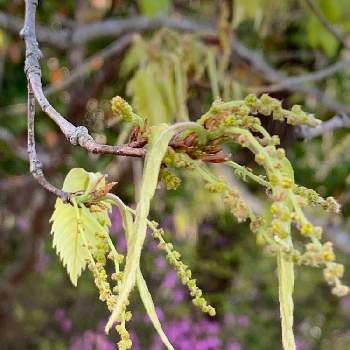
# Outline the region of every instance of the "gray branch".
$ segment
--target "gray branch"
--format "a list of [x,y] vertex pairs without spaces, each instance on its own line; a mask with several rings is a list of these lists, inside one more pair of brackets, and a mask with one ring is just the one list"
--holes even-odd
[[[58,31],[45,27],[39,26],[37,29],[37,35],[39,42],[61,49],[65,49],[69,47],[69,41],[70,43],[69,36],[70,36],[69,31],[63,30]],[[0,10],[0,27],[12,34],[17,35],[21,30],[23,26],[23,20],[2,12]]]
[[288,77],[282,82],[271,85],[264,87],[259,88],[258,91],[271,92],[276,92],[288,87],[302,84],[308,82],[317,82],[331,76],[340,71],[350,67],[350,59],[346,59],[335,63],[318,71],[313,72],[293,77]]
[[76,127],[68,121],[57,111],[51,106],[43,92],[41,78],[41,70],[39,62],[41,55],[36,38],[35,29],[35,16],[37,4],[37,0],[25,0],[26,8],[24,26],[21,33],[25,41],[26,47],[25,71],[28,83],[28,151],[30,162],[30,169],[34,177],[44,188],[65,200],[68,200],[68,194],[56,188],[47,181],[44,176],[41,163],[37,156],[35,146],[34,128],[35,106],[36,99],[41,108],[59,127],[68,140],[74,145],[79,145],[84,148],[93,153],[106,153],[119,155],[138,156],[144,156],[145,150],[143,149],[129,147],[128,145],[115,146],[103,145],[96,143],[90,135],[85,127]]
[[29,159],[30,163],[30,171],[34,178],[39,182],[42,187],[60,197],[65,201],[69,201],[69,194],[57,188],[48,182],[43,174],[42,165],[37,155],[35,143],[34,121],[35,117],[35,98],[32,89],[29,83],[28,86],[28,100],[27,119],[28,139],[28,147],[27,145]]
[[350,116],[343,114],[337,115],[328,120],[313,128],[308,127],[303,125],[298,127],[297,134],[298,138],[308,140],[332,131],[343,128],[350,128]]

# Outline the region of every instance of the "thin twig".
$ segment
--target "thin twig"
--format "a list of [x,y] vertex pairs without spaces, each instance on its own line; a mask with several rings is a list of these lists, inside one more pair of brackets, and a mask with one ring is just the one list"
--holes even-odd
[[301,139],[308,140],[332,131],[343,128],[350,128],[350,116],[343,114],[337,115],[326,121],[314,128],[307,127],[302,125],[298,127],[297,132],[297,137]]
[[350,59],[346,59],[335,63],[327,67],[317,71],[292,77],[288,77],[281,82],[267,86],[263,86],[256,89],[256,93],[263,92],[274,92],[282,90],[287,87],[298,85],[308,82],[317,82],[329,77],[340,71],[350,67]]
[[27,109],[28,127],[28,153],[30,164],[30,171],[34,178],[39,182],[42,187],[60,197],[66,201],[70,200],[69,199],[69,195],[65,192],[57,188],[48,182],[43,174],[42,165],[37,155],[35,143],[34,121],[35,115],[35,98],[33,92],[31,88],[30,83],[28,83],[28,105]]

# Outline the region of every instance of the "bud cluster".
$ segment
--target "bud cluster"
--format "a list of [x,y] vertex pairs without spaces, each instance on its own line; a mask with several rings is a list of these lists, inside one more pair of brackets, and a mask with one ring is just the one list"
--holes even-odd
[[223,193],[225,190],[227,185],[226,184],[222,179],[218,179],[217,181],[213,181],[209,182],[205,185],[205,187],[209,192],[214,193]]
[[[99,291],[99,299],[107,304],[108,309],[112,312],[116,305],[118,296],[123,281],[124,275],[122,271],[120,271],[120,264],[124,261],[124,256],[116,251],[110,239],[104,235],[96,234],[96,238],[99,242],[96,246],[95,252],[90,250],[90,261],[88,265],[89,270],[91,271],[94,277],[94,281]],[[130,311],[126,311],[126,308],[129,303],[128,299],[126,303],[123,307],[119,321],[120,323],[116,326],[116,330],[120,336],[121,339],[118,343],[118,350],[127,350],[131,348],[132,344],[129,334],[125,327],[125,323],[131,319],[132,315]],[[115,270],[110,277],[112,281],[116,281],[117,283],[112,289],[108,279],[108,275],[105,268],[107,260],[106,257],[114,263]]]
[[124,121],[128,123],[133,123],[139,125],[137,126],[142,126],[144,122],[143,118],[142,118],[133,112],[132,108],[123,98],[119,96],[116,96],[112,98],[111,103],[111,109],[113,113]]
[[132,340],[130,339],[130,335],[128,331],[126,330],[125,326],[125,322],[129,321],[131,319],[132,315],[130,311],[124,313],[123,318],[124,318],[122,322],[115,327],[115,328],[121,339],[118,343],[118,350],[127,350],[131,349],[132,345]]

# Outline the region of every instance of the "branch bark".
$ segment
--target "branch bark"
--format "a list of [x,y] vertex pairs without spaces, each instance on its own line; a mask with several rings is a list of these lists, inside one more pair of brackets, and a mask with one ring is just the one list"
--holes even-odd
[[28,147],[27,145],[29,159],[30,163],[30,171],[34,178],[39,182],[42,187],[60,197],[66,201],[70,200],[69,199],[69,194],[57,188],[48,182],[43,174],[42,165],[37,155],[35,143],[35,133],[34,129],[35,111],[35,99],[30,83],[28,83],[28,108],[27,112],[28,124],[27,126],[28,130]]

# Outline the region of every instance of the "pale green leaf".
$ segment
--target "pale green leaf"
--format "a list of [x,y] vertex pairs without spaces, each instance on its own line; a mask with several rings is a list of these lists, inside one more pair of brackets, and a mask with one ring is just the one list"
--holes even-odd
[[180,61],[180,58],[174,55],[172,58],[174,65],[174,70],[176,85],[176,95],[178,110],[178,115],[179,113],[178,120],[184,121],[189,120],[188,114],[187,103],[187,93],[188,85],[186,73],[183,69],[183,62]]
[[170,121],[172,121],[171,114],[164,102],[165,97],[164,91],[158,82],[158,76],[161,69],[156,63],[150,63],[145,68],[139,69],[129,84],[128,88],[133,98],[133,104],[137,113],[146,117],[149,121],[151,125],[154,125]]
[[292,166],[289,160],[285,157],[281,160],[282,166],[280,170],[282,174],[283,173],[289,176],[293,181],[294,183],[294,171]]
[[155,192],[158,181],[159,172],[162,160],[167,150],[168,145],[174,133],[174,129],[168,127],[164,125],[161,125],[152,127],[146,155],[143,175],[140,193],[140,200],[136,208],[136,214],[133,226],[133,237],[128,248],[124,273],[125,278],[121,290],[116,306],[106,326],[107,333],[115,321],[118,320],[123,307],[129,296],[135,284],[137,271],[138,271],[142,247],[146,236],[147,222],[147,217],[149,212],[151,200]]
[[296,349],[293,331],[293,310],[294,306],[293,302],[294,278],[294,263],[288,259],[285,254],[280,250],[277,257],[278,263],[279,296],[280,306],[281,321],[282,325],[282,341],[284,350],[294,350]]
[[320,48],[324,50],[329,57],[333,57],[336,53],[338,49],[339,44],[336,38],[330,33],[328,31],[323,25],[315,16],[311,14],[306,24],[307,33],[309,42],[312,47],[316,48]]
[[208,50],[207,53],[207,63],[206,61],[211,86],[212,94],[214,98],[215,99],[220,97],[219,86],[218,75],[215,57],[216,52],[213,50]]
[[99,173],[88,172],[82,168],[72,168],[66,176],[64,182],[62,189],[64,191],[72,193],[79,192],[89,193],[96,189],[102,189],[105,185],[105,180],[103,174]]
[[[58,197],[55,205],[55,209],[51,218],[52,226],[51,233],[53,236],[53,245],[61,259],[63,264],[67,271],[72,283],[76,286],[79,277],[86,266],[89,253],[84,244],[81,232],[83,232],[86,240],[94,253],[100,239],[95,236],[98,234],[108,235],[108,230],[111,223],[108,213],[111,207],[109,203],[103,203],[105,210],[93,204],[90,209],[84,207],[76,209],[69,203],[65,203]],[[89,193],[104,186],[106,182],[101,173],[90,173],[81,168],[75,168],[68,173],[63,184],[63,190],[72,193],[80,192],[85,193]]]
[[85,192],[88,186],[89,182],[89,175],[87,171],[86,171],[82,168],[73,168],[75,169],[71,169],[65,178],[63,185],[62,190],[68,192],[73,193],[81,191]]
[[[85,246],[78,227],[78,220],[75,209],[71,204],[63,203],[61,199],[57,199],[54,212],[50,220],[52,224],[51,234],[53,235],[53,246],[56,250],[62,261],[63,265],[66,269],[73,285],[77,286],[77,280],[86,266],[86,261],[89,255],[86,247]],[[88,210],[83,208],[79,208],[81,219],[81,226],[87,241],[91,247],[92,251],[94,251],[100,240],[96,238],[96,234],[108,234],[106,230],[108,226],[102,226],[95,217],[95,213],[92,213]]]
[[[152,297],[148,289],[146,282],[143,277],[139,266],[138,268],[136,281],[140,296],[149,317],[153,325],[167,349],[170,350],[174,350],[174,349],[164,332],[162,328],[156,312]],[[114,202],[118,207],[122,216],[123,226],[125,232],[128,240],[128,246],[133,238],[133,234],[132,229],[133,223],[132,216],[126,205],[117,197],[113,196]]]
[[156,312],[152,297],[149,291],[146,283],[139,268],[137,272],[137,284],[139,291],[141,299],[144,305],[148,315],[153,325],[160,337],[164,344],[168,350],[174,350],[174,348],[169,341],[162,328]]
[[122,77],[125,77],[138,67],[140,63],[146,56],[146,50],[145,43],[141,40],[143,39],[135,39],[132,46],[128,51],[121,65],[120,69],[120,73]]

